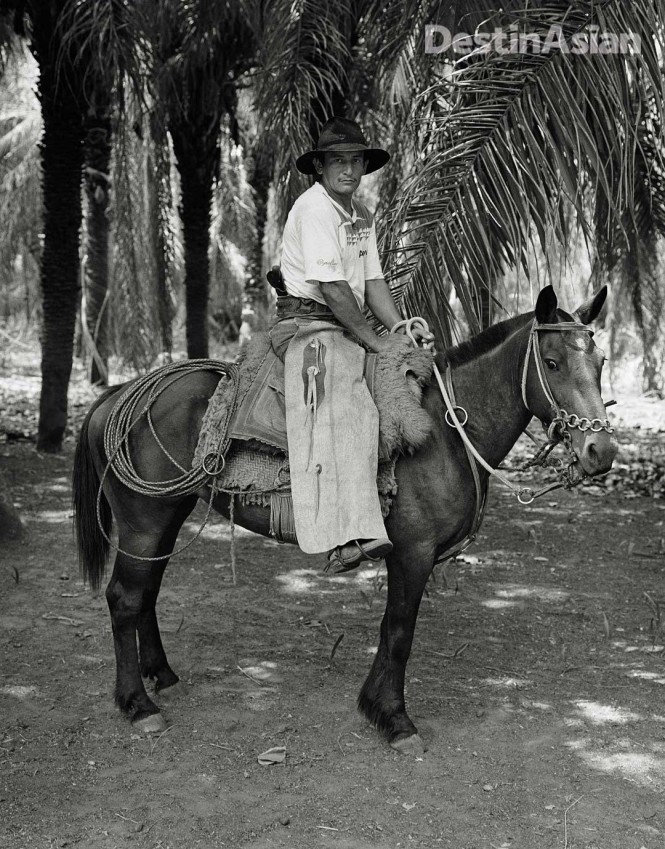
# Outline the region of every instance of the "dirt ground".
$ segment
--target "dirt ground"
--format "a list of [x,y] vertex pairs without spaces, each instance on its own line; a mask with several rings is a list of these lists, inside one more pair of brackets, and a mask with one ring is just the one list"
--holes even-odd
[[[30,443],[15,437],[0,445],[0,462],[25,522],[25,539],[0,547],[0,845],[6,849],[40,849],[44,847],[175,849],[234,847],[245,849],[395,849],[401,847],[484,849],[661,849],[665,843],[665,657],[660,615],[665,607],[665,501],[608,485],[552,494],[524,509],[496,485],[480,538],[460,560],[437,571],[423,602],[407,677],[409,710],[429,749],[421,759],[394,753],[355,710],[355,699],[371,663],[385,601],[385,569],[369,565],[345,576],[326,576],[322,559],[238,530],[238,581],[231,583],[229,524],[216,516],[197,542],[169,565],[159,603],[166,652],[182,682],[157,697],[169,727],[159,738],[137,735],[112,705],[114,663],[110,625],[103,596],[95,597],[79,581],[72,533],[69,484],[73,445],[60,456],[39,456]],[[625,468],[662,446],[663,429],[623,435]],[[274,746],[286,747],[285,763],[262,767],[257,755]],[[180,540],[192,537],[204,512],[201,508],[187,525]]]

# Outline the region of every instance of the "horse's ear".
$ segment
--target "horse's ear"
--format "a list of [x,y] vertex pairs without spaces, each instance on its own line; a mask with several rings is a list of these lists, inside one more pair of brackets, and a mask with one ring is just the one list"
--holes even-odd
[[538,323],[542,324],[553,323],[557,323],[557,313],[556,313],[558,302],[556,294],[552,286],[548,285],[540,291],[535,308],[535,316]]
[[607,286],[605,285],[593,296],[581,305],[575,312],[575,316],[579,318],[580,322],[586,325],[592,323],[598,316],[605,302],[607,295]]

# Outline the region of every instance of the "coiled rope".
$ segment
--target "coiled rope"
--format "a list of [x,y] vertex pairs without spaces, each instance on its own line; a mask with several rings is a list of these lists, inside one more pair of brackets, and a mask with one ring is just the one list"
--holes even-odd
[[[207,455],[202,465],[191,469],[184,468],[169,452],[158,435],[152,419],[151,408],[163,392],[184,376],[201,371],[211,371],[233,380],[237,392],[237,365],[210,359],[193,359],[169,364],[132,382],[115,403],[107,420],[104,431],[104,451],[108,460],[98,488],[96,508],[98,525],[104,538],[117,551],[138,561],[154,561],[166,559],[185,550],[199,537],[208,521],[217,489],[214,477],[224,469],[224,455],[229,440],[223,439],[212,456],[215,465],[211,468],[211,455]],[[210,495],[206,514],[196,535],[183,546],[167,554],[159,556],[140,556],[112,544],[102,525],[101,516],[101,500],[104,482],[110,471],[130,490],[146,496],[180,498],[193,494],[210,485]],[[148,481],[141,477],[136,470],[130,454],[129,437],[132,430],[144,417],[156,442],[162,451],[181,473],[178,477],[160,481]],[[229,405],[224,432],[235,403]],[[147,391],[147,397],[139,410],[140,401]]]

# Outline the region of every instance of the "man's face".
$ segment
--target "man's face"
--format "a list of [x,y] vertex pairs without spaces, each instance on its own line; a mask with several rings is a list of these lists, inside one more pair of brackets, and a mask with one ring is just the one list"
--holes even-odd
[[359,185],[362,177],[365,172],[365,157],[362,151],[355,152],[325,152],[322,165],[318,159],[316,165],[318,173],[321,174],[323,187],[343,196],[351,197]]

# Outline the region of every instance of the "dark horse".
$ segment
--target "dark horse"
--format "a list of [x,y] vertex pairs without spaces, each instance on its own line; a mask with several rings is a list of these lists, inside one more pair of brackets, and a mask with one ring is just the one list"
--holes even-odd
[[[552,287],[542,289],[534,312],[504,321],[437,358],[440,369],[450,366],[457,403],[469,413],[466,432],[483,458],[495,468],[509,451],[534,415],[547,427],[557,412],[551,401],[567,412],[566,426],[576,458],[574,473],[578,478],[608,471],[616,453],[600,392],[600,376],[604,358],[584,326],[596,318],[606,298],[605,288],[576,311],[574,318],[559,309]],[[166,727],[157,706],[146,692],[143,678],[154,679],[156,692],[179,681],[168,662],[160,636],[155,607],[165,567],[181,527],[199,499],[209,498],[209,488],[185,497],[153,497],[130,490],[109,471],[97,509],[98,486],[107,463],[103,429],[121,388],[116,386],[97,400],[84,421],[77,448],[74,473],[75,516],[82,567],[93,586],[98,588],[109,552],[108,542],[113,516],[118,524],[120,548],[106,592],[111,617],[117,664],[115,698],[120,709],[143,731],[157,731]],[[397,461],[398,492],[385,525],[395,548],[387,559],[388,591],[378,651],[359,697],[359,708],[397,750],[422,752],[422,743],[404,705],[404,679],[422,593],[438,556],[469,533],[474,515],[475,491],[473,475],[458,433],[446,423],[444,403],[436,381],[426,386],[423,403],[434,423],[433,433],[424,448]],[[190,468],[203,415],[220,375],[203,370],[184,375],[159,396],[152,409],[152,424],[163,445],[182,468]],[[169,480],[174,469],[144,418],[131,429],[129,446],[135,468],[146,481]],[[263,536],[269,533],[269,508],[236,505],[235,522]],[[230,496],[217,494],[214,509],[228,517]],[[489,473],[479,468],[481,487],[487,487]]]

